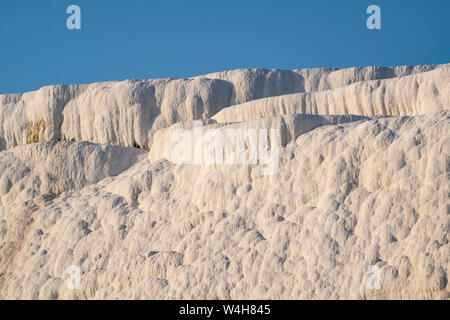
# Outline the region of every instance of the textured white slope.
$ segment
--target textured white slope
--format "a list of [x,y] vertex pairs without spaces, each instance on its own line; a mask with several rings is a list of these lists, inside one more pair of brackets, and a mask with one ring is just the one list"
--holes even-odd
[[[406,76],[443,68],[444,66],[397,67],[393,68],[381,67],[353,68],[340,70],[328,69],[306,69],[290,71],[255,69],[243,69],[188,79],[129,80],[117,82],[96,83],[88,85],[69,85],[44,87],[37,91],[23,94],[0,95],[0,150],[8,149],[26,143],[32,136],[34,141],[45,141],[55,139],[71,139],[108,144],[117,144],[125,146],[137,146],[148,149],[151,145],[153,133],[159,129],[167,127],[177,122],[211,117],[223,108],[261,98],[299,92],[313,92],[338,88],[355,82]],[[429,101],[426,96],[420,99],[421,103],[428,103],[434,110],[439,110],[440,106],[433,106],[435,90],[431,87],[426,89],[422,85],[423,95],[431,96]],[[406,88],[405,96],[413,97],[418,93],[413,82],[411,87]],[[360,99],[370,100],[378,97],[364,91],[353,93],[361,95]],[[448,68],[443,76],[448,80]],[[349,109],[346,113],[360,113]],[[374,114],[367,112],[363,114]]]
[[[36,198],[25,202],[18,196],[15,201],[0,207],[0,298],[233,298],[337,298],[449,298],[448,270],[450,254],[449,233],[450,131],[449,110],[416,117],[391,117],[333,125],[325,125],[299,135],[282,149],[280,170],[275,176],[262,177],[259,173],[260,166],[218,166],[174,165],[165,160],[153,163],[146,159],[120,174],[76,191],[68,191],[53,199]],[[82,270],[82,289],[70,291],[66,288],[64,272],[69,265],[79,265]],[[367,268],[372,265],[379,266],[382,281],[380,291],[367,288]],[[10,150],[15,154],[41,146],[37,144]],[[46,158],[35,157],[35,167],[39,167]]]
[[425,65],[423,66],[378,67],[359,67],[340,69],[324,68],[300,69],[291,71],[285,70],[249,69],[240,69],[209,74],[195,78],[204,78],[224,80],[232,83],[234,88],[234,99],[233,104],[238,104],[257,99],[274,96],[298,92],[315,92],[339,88],[357,82],[393,78],[416,74],[433,70],[446,65]]
[[18,200],[23,201],[30,200],[39,195],[44,195],[48,197],[53,197],[65,191],[82,189],[85,185],[93,184],[109,176],[117,175],[147,155],[145,151],[137,149],[110,145],[106,146],[97,145],[85,142],[60,142],[52,141],[22,146],[0,153],[0,204],[4,205]]
[[[437,66],[348,68],[340,70],[327,68],[292,70],[240,69],[184,79],[132,80],[81,85],[50,86],[26,94],[0,95],[0,298],[100,298],[271,299],[418,298],[449,299],[450,215],[450,70],[449,64]],[[261,176],[262,165],[178,165],[167,160],[174,148],[173,134],[179,129],[193,130],[196,119],[200,119],[204,130],[216,129],[223,135],[230,130],[277,129],[281,133],[280,168],[273,176]],[[67,268],[72,265],[80,266],[82,273],[81,290],[69,290],[65,282]],[[369,270],[379,270],[381,288],[376,290],[368,287]]]
[[372,115],[415,115],[438,111],[450,108],[450,66],[446,65],[435,70],[414,75],[399,78],[364,82],[360,82],[333,90],[323,91],[312,93],[299,93],[256,100],[223,109],[212,118],[219,122],[247,121],[270,116],[296,113],[319,114],[343,114]]

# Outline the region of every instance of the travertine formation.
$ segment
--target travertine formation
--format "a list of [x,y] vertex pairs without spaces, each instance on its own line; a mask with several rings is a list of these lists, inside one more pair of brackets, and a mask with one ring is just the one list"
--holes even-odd
[[[0,298],[63,299],[121,298],[128,299],[413,299],[449,299],[450,221],[450,70],[449,64],[435,66],[281,70],[243,69],[184,79],[133,80],[85,85],[50,86],[26,94],[0,95]],[[199,122],[203,128],[225,136],[227,132],[259,132],[272,129],[280,133],[279,163],[275,174],[261,175],[264,163],[204,164],[172,162],[171,155],[178,142],[172,138],[177,131],[194,132]],[[68,285],[70,265],[80,269],[80,289]],[[249,137],[243,144],[250,150]]]

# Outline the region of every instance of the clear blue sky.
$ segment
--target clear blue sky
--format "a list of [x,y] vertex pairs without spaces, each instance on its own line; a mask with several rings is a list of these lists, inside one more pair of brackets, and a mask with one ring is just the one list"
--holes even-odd
[[[132,78],[184,77],[230,69],[254,67],[286,69],[309,67],[339,67],[377,65],[437,64],[450,62],[450,0],[444,0],[310,0],[306,1],[270,0],[119,0],[0,0],[0,93],[8,93],[30,91],[49,84],[84,83]],[[366,9],[372,3],[381,7],[382,30],[367,30],[366,25]],[[66,8],[71,4],[80,5],[82,29],[69,31],[66,27]]]

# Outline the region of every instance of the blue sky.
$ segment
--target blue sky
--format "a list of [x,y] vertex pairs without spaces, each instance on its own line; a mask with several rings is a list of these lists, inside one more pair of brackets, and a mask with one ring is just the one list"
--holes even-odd
[[[450,0],[392,0],[384,1],[368,0],[310,0],[306,1],[270,0],[113,0],[0,0],[0,93],[28,92],[45,85],[56,84],[84,83],[132,78],[186,77],[223,70],[254,67],[288,69],[311,67],[347,67],[351,66],[436,64],[450,62]],[[81,30],[67,30],[66,25],[66,9],[71,3],[81,7]],[[381,7],[381,30],[368,30],[366,26],[366,9],[371,3]]]

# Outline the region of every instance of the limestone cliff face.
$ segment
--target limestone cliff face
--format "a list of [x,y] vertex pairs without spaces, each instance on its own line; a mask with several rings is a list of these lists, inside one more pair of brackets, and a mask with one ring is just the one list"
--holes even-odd
[[[29,94],[0,95],[0,298],[54,299],[58,298],[191,299],[449,299],[450,223],[450,65],[408,67],[374,67],[342,69],[304,69],[289,71],[254,69],[233,70],[186,79],[132,80],[84,85],[50,86]],[[268,132],[272,129],[280,134],[277,169],[272,175],[261,175],[265,163],[203,164],[177,164],[169,158],[175,146],[174,133],[180,130],[189,134],[195,132],[198,118],[203,129],[224,136],[229,132]],[[66,284],[68,266],[78,266],[82,272],[80,289],[72,290]],[[249,148],[250,141],[247,136],[244,145]]]

